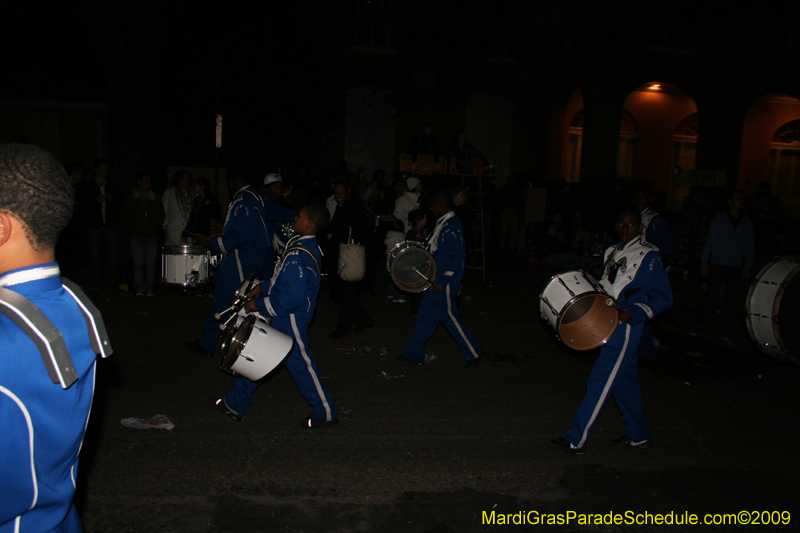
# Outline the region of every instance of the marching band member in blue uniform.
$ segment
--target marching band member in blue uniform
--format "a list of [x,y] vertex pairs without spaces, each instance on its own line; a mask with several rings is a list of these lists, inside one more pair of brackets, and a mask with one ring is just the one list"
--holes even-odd
[[615,226],[622,242],[606,249],[603,275],[599,284],[618,302],[620,325],[602,349],[588,381],[587,394],[572,421],[569,431],[551,442],[557,447],[571,453],[583,454],[597,418],[609,397],[613,394],[627,428],[626,435],[613,441],[619,445],[645,449],[652,445],[652,435],[644,414],[642,396],[637,374],[638,365],[637,350],[644,322],[669,308],[673,302],[672,292],[658,252],[651,246],[641,240],[641,219],[638,212],[622,212]]
[[[632,203],[640,212],[642,228],[641,233],[641,240],[654,246],[663,259],[674,252],[674,242],[672,234],[669,229],[665,218],[650,207],[652,200],[652,195],[647,187],[641,187],[633,192]],[[645,360],[654,361],[656,357],[655,352],[655,342],[651,320],[644,323],[638,351],[639,357]]]
[[474,337],[467,331],[459,315],[456,298],[465,271],[466,251],[461,223],[452,208],[452,196],[446,192],[439,192],[431,196],[431,213],[438,218],[435,228],[428,240],[430,250],[436,263],[436,276],[430,290],[425,291],[419,309],[414,331],[404,354],[397,358],[400,363],[423,366],[425,362],[425,345],[440,323],[444,324],[457,343],[467,361],[468,369],[477,366],[486,358],[484,350]]
[[[291,239],[276,267],[276,272],[269,282],[258,286],[247,296],[251,298],[244,308],[249,312],[258,312],[271,318],[272,327],[294,338],[295,344],[285,364],[299,391],[312,408],[312,413],[303,423],[308,429],[335,425],[338,421],[337,412],[318,371],[309,344],[308,327],[316,308],[321,279],[320,268],[321,255],[316,240],[316,233],[328,225],[330,219],[327,209],[321,206],[309,205],[301,210],[295,221],[295,230],[299,236]],[[214,407],[235,421],[241,421],[253,400],[252,396],[261,383],[239,376],[235,380],[235,390],[225,397],[214,402]],[[265,290],[267,296],[255,298]]]
[[[0,532],[81,532],[82,526],[73,502],[80,452],[94,393],[96,355],[87,325],[90,316],[82,311],[91,303],[78,297],[79,289],[62,281],[54,250],[59,233],[65,228],[73,210],[74,200],[69,179],[62,167],[50,154],[32,145],[15,144],[0,146],[0,428]],[[63,347],[68,365],[54,364],[41,354],[45,345],[51,353]],[[45,327],[57,334],[38,338],[39,346],[31,335]],[[90,320],[96,332],[97,321]],[[58,378],[48,375],[52,369]]]
[[236,191],[230,204],[222,235],[210,239],[209,246],[213,254],[226,254],[219,266],[217,285],[214,292],[214,300],[210,309],[199,341],[186,343],[186,349],[208,356],[212,355],[221,332],[215,315],[227,309],[234,294],[248,275],[261,275],[265,268],[269,246],[263,200],[256,190],[248,184],[244,177],[237,173],[229,171],[226,177],[229,191]]
[[278,173],[269,173],[264,180],[265,191],[262,195],[262,199],[264,203],[266,226],[270,248],[267,254],[267,261],[264,269],[259,277],[263,280],[269,279],[272,275],[275,264],[278,254],[274,240],[275,234],[279,224],[293,221],[298,213],[295,209],[285,207],[280,204],[280,199],[282,191],[282,176]]

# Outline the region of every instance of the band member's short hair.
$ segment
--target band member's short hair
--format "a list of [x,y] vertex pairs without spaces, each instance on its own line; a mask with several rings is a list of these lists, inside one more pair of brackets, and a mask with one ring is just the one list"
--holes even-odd
[[62,165],[50,154],[41,148],[28,144],[0,144],[0,212],[8,213],[21,220],[25,227],[31,246],[38,251],[54,249],[58,236],[67,225],[74,209],[74,196],[71,182]]
[[330,224],[330,215],[328,210],[326,207],[315,204],[310,204],[305,206],[307,218],[311,220],[315,227],[315,233],[317,233],[326,227]]
[[452,208],[453,206],[453,198],[449,191],[443,190],[438,190],[431,194],[431,202],[437,201],[445,204],[447,207]]

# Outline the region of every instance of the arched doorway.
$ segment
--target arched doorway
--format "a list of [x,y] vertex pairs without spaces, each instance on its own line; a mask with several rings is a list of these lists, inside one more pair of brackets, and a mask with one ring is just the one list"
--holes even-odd
[[742,145],[738,186],[750,194],[754,193],[762,181],[771,184],[773,194],[780,199],[784,208],[795,209],[800,206],[800,161],[798,157],[800,153],[800,100],[786,94],[770,93],[758,99],[747,113],[742,130]]
[[[640,86],[629,95],[624,104],[624,110],[629,114],[637,126],[636,152],[632,156],[631,170],[625,176],[635,180],[644,180],[667,192],[672,205],[675,199],[673,188],[673,170],[675,166],[686,168],[694,168],[698,139],[698,108],[691,96],[677,86],[663,82],[649,82]],[[676,165],[678,160],[683,164]]]

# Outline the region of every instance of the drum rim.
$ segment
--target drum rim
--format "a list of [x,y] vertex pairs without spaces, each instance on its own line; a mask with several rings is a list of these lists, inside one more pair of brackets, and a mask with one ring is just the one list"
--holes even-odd
[[253,289],[256,284],[260,284],[261,280],[253,274],[248,274],[244,281],[240,284],[239,288],[235,291],[230,303],[229,307],[233,307],[241,304],[246,295]]
[[413,294],[417,294],[426,290],[431,286],[430,282],[425,288],[413,289],[407,287],[405,282],[401,282],[396,276],[394,266],[397,260],[407,252],[422,252],[427,256],[432,267],[432,271],[429,279],[435,279],[437,271],[437,267],[436,262],[429,250],[421,243],[414,241],[405,240],[394,247],[392,251],[399,246],[406,244],[412,244],[416,246],[407,246],[403,249],[399,251],[397,255],[391,254],[391,261],[389,261],[388,271],[393,281],[400,289]]
[[209,248],[196,245],[166,245],[162,247],[162,255],[204,255],[209,252]]
[[[230,335],[230,345],[227,349],[227,356],[221,347],[220,358],[220,366],[225,369],[229,369],[233,367],[242,352],[246,346],[256,318],[254,313],[245,317],[239,325],[234,327]],[[241,333],[241,338],[236,338]]]

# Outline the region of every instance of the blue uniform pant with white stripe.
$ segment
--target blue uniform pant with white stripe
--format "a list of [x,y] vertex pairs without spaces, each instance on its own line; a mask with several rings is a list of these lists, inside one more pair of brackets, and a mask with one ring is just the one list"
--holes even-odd
[[632,327],[622,322],[610,339],[602,348],[588,381],[586,396],[571,423],[570,430],[563,436],[576,447],[583,447],[592,433],[596,420],[608,399],[612,393],[623,416],[623,421],[626,425],[626,436],[629,440],[637,442],[650,439],[652,435],[644,414],[643,402],[637,372],[638,367],[637,348],[642,333],[643,323]]
[[437,328],[440,322],[444,325],[457,342],[466,360],[472,360],[484,354],[483,349],[473,336],[465,329],[463,322],[459,317],[455,297],[458,287],[451,287],[452,282],[443,287],[444,291],[439,294],[430,289],[425,291],[419,309],[414,331],[405,352],[405,357],[411,360],[424,361],[425,357],[425,345]]
[[[308,324],[294,316],[287,318],[276,317],[271,319],[271,326],[295,339],[293,350],[284,363],[300,393],[307,401],[312,408],[311,418],[323,421],[337,420],[338,416],[335,407],[318,371],[316,364],[311,352],[307,332]],[[255,382],[240,376],[235,378],[235,390],[224,398],[225,402],[229,408],[238,414],[244,416],[249,406],[253,401],[253,394],[263,382]]]

